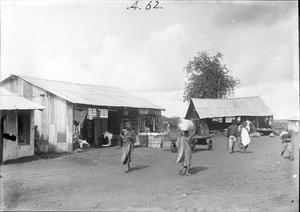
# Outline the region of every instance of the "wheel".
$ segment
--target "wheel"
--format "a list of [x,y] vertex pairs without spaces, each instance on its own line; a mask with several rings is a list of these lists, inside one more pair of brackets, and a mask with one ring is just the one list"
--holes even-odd
[[193,152],[196,147],[196,141],[194,139],[191,143],[191,149]]
[[177,149],[175,140],[172,140],[171,143],[171,149],[172,153],[178,152],[177,151]]
[[212,150],[212,140],[210,139],[208,143],[208,150]]

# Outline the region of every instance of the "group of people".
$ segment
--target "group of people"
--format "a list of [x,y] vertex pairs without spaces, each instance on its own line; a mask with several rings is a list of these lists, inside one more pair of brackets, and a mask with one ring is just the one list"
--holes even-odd
[[[234,149],[235,142],[240,138],[240,147],[243,151],[245,153],[251,141],[250,136],[250,128],[251,122],[247,120],[242,122],[241,125],[237,126],[236,120],[232,120],[231,124],[227,130],[228,143],[230,148],[230,154],[232,154]],[[191,140],[197,130],[195,129],[190,135],[189,131],[181,131],[179,138],[179,151],[178,155],[177,162],[182,164],[182,168],[180,169],[179,174],[188,176],[190,175],[189,171],[191,164],[192,153],[191,144]],[[130,163],[132,160],[135,138],[135,133],[129,120],[125,124],[125,128],[122,130],[120,135],[123,140],[123,149],[122,153],[121,162],[125,167],[125,171],[127,174],[130,170]],[[291,133],[283,130],[280,136],[282,140],[282,145],[281,158],[286,150],[287,149],[289,151],[290,159],[293,160],[293,153],[292,155],[293,148],[291,142]],[[39,134],[38,127],[36,124],[34,127],[34,140],[35,146],[38,150],[38,154],[41,154],[40,149]]]
[[[179,174],[188,176],[190,175],[189,171],[191,164],[192,151],[190,143],[192,136],[196,133],[196,128],[190,136],[189,131],[182,131],[179,136],[180,144],[179,152],[177,162],[182,164],[182,167]],[[122,153],[121,162],[125,167],[125,171],[127,174],[130,170],[130,163],[132,160],[135,138],[135,133],[130,122],[128,120],[125,124],[125,128],[121,131],[120,137],[121,136],[123,140],[123,148]]]
[[230,152],[228,153],[232,154],[234,149],[235,142],[239,139],[240,139],[240,148],[244,150],[243,151],[245,154],[247,149],[251,141],[250,137],[251,123],[249,120],[243,121],[238,127],[236,121],[237,120],[232,120],[231,125],[228,127],[227,132],[228,142],[230,150]]
[[[228,153],[232,154],[234,149],[234,145],[237,140],[240,139],[241,144],[240,148],[243,149],[243,152],[246,153],[246,150],[251,141],[250,137],[251,123],[249,120],[243,121],[239,127],[237,127],[236,120],[232,120],[231,124],[228,128],[227,131],[228,143],[230,148],[230,152]],[[288,151],[290,160],[294,160],[293,155],[293,147],[291,141],[291,139],[292,133],[286,129],[281,132],[281,133],[279,137],[282,139],[282,147],[281,156],[282,158],[284,153],[287,149]]]
[[[233,120],[227,131],[228,142],[230,149],[230,154],[232,154],[234,150],[235,141],[240,140],[240,150],[241,148],[245,154],[247,149],[251,141],[250,137],[251,123],[249,120],[243,121],[238,127],[236,121],[237,120]],[[192,154],[191,141],[197,129],[195,129],[190,135],[190,131],[181,131],[179,138],[179,146],[178,157],[176,162],[181,164],[182,166],[179,172],[180,175],[190,176],[189,170],[190,170]],[[123,151],[121,159],[122,164],[125,165],[125,171],[126,173],[130,171],[130,163],[132,159],[133,152],[135,139],[135,133],[129,120],[125,125],[125,129],[122,130],[121,135],[123,139]],[[281,157],[282,157],[286,149],[288,150],[290,155],[290,159],[293,160],[293,156],[292,154],[293,148],[291,142],[291,132],[283,131],[280,136],[282,140],[282,146]]]

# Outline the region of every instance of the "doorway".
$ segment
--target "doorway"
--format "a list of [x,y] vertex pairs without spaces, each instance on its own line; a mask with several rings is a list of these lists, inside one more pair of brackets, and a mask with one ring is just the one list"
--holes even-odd
[[104,118],[95,118],[93,119],[94,125],[94,144],[99,146],[103,146],[101,145],[105,144],[103,135],[108,129],[108,119]]

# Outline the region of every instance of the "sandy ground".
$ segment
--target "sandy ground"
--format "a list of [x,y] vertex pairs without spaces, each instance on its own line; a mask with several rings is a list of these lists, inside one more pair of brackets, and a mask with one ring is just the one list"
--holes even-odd
[[206,146],[198,146],[192,156],[192,163],[191,176],[180,176],[178,172],[180,165],[175,163],[178,154],[160,149],[146,148],[135,148],[131,172],[125,173],[120,161],[121,149],[108,148],[90,149],[86,151],[69,154],[57,155],[46,155],[31,157],[31,161],[1,165],[1,203],[0,210],[50,210],[109,211],[222,211],[298,211],[299,207],[299,135],[295,135],[293,139],[295,160],[291,162],[288,158],[280,159],[281,141],[278,137],[270,138],[265,136],[252,139],[247,154],[242,153],[236,145],[234,153],[230,155],[226,150],[226,137],[213,137],[213,151],[206,150]]

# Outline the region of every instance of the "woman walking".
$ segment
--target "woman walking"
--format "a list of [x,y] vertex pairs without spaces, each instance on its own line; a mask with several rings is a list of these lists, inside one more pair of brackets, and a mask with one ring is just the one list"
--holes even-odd
[[133,151],[135,139],[135,134],[134,130],[133,130],[130,122],[128,120],[125,124],[125,129],[123,129],[120,135],[122,137],[123,141],[123,150],[121,159],[122,165],[126,165],[125,170],[125,171],[127,174],[130,170],[130,162],[132,161]]

